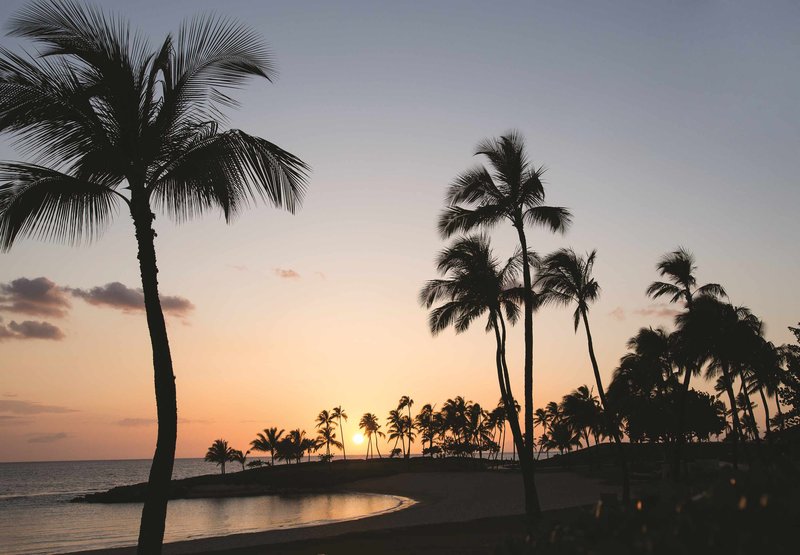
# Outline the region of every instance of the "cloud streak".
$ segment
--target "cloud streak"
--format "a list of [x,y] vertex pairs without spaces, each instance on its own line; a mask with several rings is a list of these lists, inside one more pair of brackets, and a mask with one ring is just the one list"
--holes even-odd
[[55,433],[51,433],[35,434],[30,437],[27,441],[29,443],[51,443],[59,441],[67,438],[69,436],[64,432],[57,432]]
[[633,312],[638,315],[642,316],[660,318],[673,318],[681,312],[677,309],[670,305],[664,304],[656,304],[645,308],[634,310]]
[[74,409],[60,406],[42,404],[37,402],[17,400],[15,399],[0,399],[0,413],[7,413],[21,415],[48,414],[60,414],[78,412]]
[[[119,282],[112,282],[103,286],[99,286],[88,289],[70,288],[70,293],[74,296],[82,299],[91,305],[116,309],[120,310],[126,313],[140,312],[144,310],[144,296],[142,290],[130,288]],[[186,298],[178,296],[162,295],[160,299],[162,309],[165,313],[180,317],[184,317],[196,307]]]
[[285,279],[298,279],[301,277],[299,273],[292,269],[275,268],[274,273],[279,277]]

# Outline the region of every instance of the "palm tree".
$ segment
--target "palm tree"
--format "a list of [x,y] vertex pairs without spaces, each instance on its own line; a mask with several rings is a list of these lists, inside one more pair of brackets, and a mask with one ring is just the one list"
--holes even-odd
[[205,461],[214,463],[221,467],[221,474],[225,475],[225,467],[226,463],[235,460],[234,458],[237,451],[231,448],[226,440],[220,439],[216,439],[209,448],[205,456]]
[[326,425],[318,429],[318,435],[317,439],[319,447],[325,447],[326,451],[326,460],[330,460],[331,456],[330,450],[331,446],[341,449],[343,448],[343,444],[336,439],[336,435],[334,427],[330,425]]
[[491,170],[481,166],[468,170],[455,179],[449,188],[446,199],[449,205],[442,214],[439,221],[439,230],[443,236],[449,237],[456,233],[470,231],[477,228],[491,228],[506,219],[517,232],[522,259],[524,315],[524,335],[525,347],[524,370],[524,394],[525,404],[524,425],[526,450],[532,458],[533,448],[533,314],[535,308],[528,245],[525,229],[526,225],[537,225],[547,227],[553,232],[565,232],[571,221],[571,214],[566,208],[546,206],[542,177],[545,171],[543,167],[536,168],[528,159],[523,138],[518,132],[512,131],[499,138],[482,140],[474,154],[487,157]]
[[426,453],[425,442],[429,443],[428,453],[432,455],[431,451],[435,434],[434,417],[433,407],[430,403],[423,405],[423,406],[417,415],[414,420],[414,425],[420,433],[423,450],[423,455]]
[[405,419],[398,409],[394,409],[389,412],[389,416],[387,418],[388,432],[389,430],[388,439],[391,440],[395,440],[393,451],[397,448],[398,441],[401,443],[401,452],[405,453],[406,424]]
[[244,471],[247,457],[250,452],[249,450],[244,453],[239,450],[233,450],[231,461],[240,463],[242,467],[242,471]]
[[563,397],[562,404],[562,411],[566,420],[570,422],[574,429],[582,434],[587,448],[589,445],[589,434],[591,433],[595,438],[597,444],[597,437],[599,432],[601,413],[598,401],[591,390],[587,385],[582,385],[575,390]]
[[592,273],[596,251],[592,251],[585,257],[578,256],[572,249],[561,249],[545,257],[536,283],[542,288],[543,302],[565,305],[575,304],[576,308],[573,315],[574,328],[576,332],[581,321],[583,321],[590,358],[607,428],[613,437],[617,450],[623,476],[623,501],[628,504],[630,497],[630,489],[627,463],[621,440],[618,425],[614,422],[617,414],[609,408],[595,355],[588,317],[589,304],[595,301],[599,296],[600,288]]
[[734,468],[738,468],[738,446],[742,430],[734,390],[734,373],[740,366],[742,362],[750,359],[752,351],[757,348],[759,322],[746,307],[735,307],[710,296],[702,296],[694,299],[692,310],[678,315],[675,320],[685,348],[690,355],[702,365],[705,361],[709,362],[706,372],[707,377],[712,378],[721,374],[723,390],[727,393],[732,419],[732,429]]
[[359,422],[359,427],[364,433],[368,440],[368,446],[366,458],[370,458],[370,453],[374,458],[374,454],[372,451],[372,443],[374,437],[374,445],[379,457],[382,458],[379,450],[378,441],[378,437],[385,437],[385,434],[380,430],[381,426],[376,415],[373,413],[365,413],[361,418]]
[[[400,399],[398,403],[398,410],[401,410],[405,408],[408,410],[408,418],[409,424],[411,421],[411,408],[415,402],[409,396],[403,395]],[[406,459],[410,457],[411,444],[413,441],[413,426],[411,425],[406,426],[407,430],[408,438],[408,445],[407,450],[404,455]]]
[[342,420],[343,419],[347,422],[348,416],[344,410],[341,406],[337,406],[332,409],[331,415],[333,418],[338,420],[338,426],[342,433],[341,448],[343,452],[343,457],[346,461],[346,452],[344,443],[345,439],[345,434],[343,429]]
[[429,325],[431,332],[435,335],[452,325],[457,333],[465,332],[475,320],[488,313],[487,331],[494,330],[496,343],[496,363],[499,386],[514,440],[520,455],[525,489],[526,513],[531,520],[539,516],[540,509],[534,476],[532,453],[524,448],[522,433],[520,429],[509,377],[505,353],[506,331],[506,318],[512,325],[518,317],[518,308],[513,297],[506,292],[513,285],[522,257],[516,254],[502,267],[494,257],[488,238],[484,236],[474,236],[460,239],[440,254],[437,261],[438,270],[446,278],[429,281],[420,292],[420,301],[427,309],[438,303],[442,303],[430,312]]
[[274,465],[275,453],[279,442],[284,432],[282,428],[279,432],[276,427],[272,427],[263,430],[263,433],[258,433],[256,439],[251,442],[251,449],[255,451],[265,452],[269,452],[271,456],[271,464]]
[[11,34],[35,41],[45,53],[34,58],[4,50],[0,55],[0,131],[12,134],[49,166],[20,162],[0,163],[0,250],[7,251],[19,237],[36,236],[76,243],[97,238],[122,205],[133,221],[153,362],[158,424],[157,442],[143,508],[138,543],[139,554],[160,554],[177,436],[177,404],[170,348],[158,290],[153,208],[161,208],[180,222],[218,207],[228,221],[257,198],[293,212],[302,200],[308,167],[298,158],[267,141],[238,130],[220,130],[221,110],[235,103],[228,94],[254,76],[269,79],[274,75],[272,59],[260,38],[250,30],[225,19],[193,18],[154,49],[123,20],[109,18],[100,11],[67,0],[63,2],[35,1],[10,20]]
[[[666,296],[671,303],[684,302],[688,312],[692,310],[695,297],[700,296],[708,296],[719,298],[727,296],[723,287],[715,283],[709,283],[697,288],[697,280],[695,274],[697,269],[695,257],[692,253],[683,247],[664,255],[656,266],[658,273],[667,281],[656,281],[650,284],[647,290],[647,295],[655,299]],[[688,397],[691,377],[700,373],[701,365],[693,360],[688,360],[683,363],[684,369],[683,386],[678,415],[677,440],[675,451],[674,472],[678,475],[682,454],[682,449],[685,438],[686,401]]]

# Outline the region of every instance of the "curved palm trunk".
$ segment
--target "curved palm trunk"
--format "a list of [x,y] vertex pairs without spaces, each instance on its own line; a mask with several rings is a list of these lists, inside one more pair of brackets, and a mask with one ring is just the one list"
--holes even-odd
[[375,448],[377,451],[380,460],[381,458],[382,460],[382,456],[379,449],[378,438],[376,434],[375,443]]
[[722,370],[726,383],[726,391],[728,395],[731,406],[733,445],[733,466],[735,470],[738,470],[738,447],[741,431],[737,407],[730,377],[729,367],[727,363],[722,363]]
[[740,376],[742,384],[741,389],[746,401],[746,407],[752,423],[751,431],[757,444],[760,444],[761,440],[760,436],[758,432],[752,404],[748,390],[746,379],[743,370]]
[[530,294],[532,286],[532,280],[530,270],[526,236],[524,230],[524,224],[520,218],[516,226],[522,251],[523,283],[525,292],[524,301],[524,340],[525,346],[524,369],[524,424],[525,434],[524,439],[525,451],[529,454],[528,459],[532,461],[534,432],[533,417],[533,301]]
[[410,452],[412,440],[413,426],[411,416],[410,403],[408,406],[409,428],[408,433],[408,449],[406,454],[406,458],[410,458]]
[[779,418],[781,432],[785,430],[785,421],[781,407],[780,397],[779,396],[779,392],[776,391],[775,396],[775,400],[777,411]]
[[592,338],[586,312],[581,310],[581,315],[584,323],[590,359],[593,369],[599,396],[600,398],[607,426],[614,440],[616,446],[622,472],[623,490],[623,503],[628,504],[630,500],[630,481],[626,455],[625,455],[618,429],[612,418],[612,414],[608,405],[600,374],[598,365],[594,351]]
[[522,472],[525,495],[526,516],[531,522],[539,518],[541,511],[535,479],[532,455],[525,446],[511,392],[505,353],[506,328],[501,314],[499,315],[500,327],[496,316],[493,321],[497,345],[496,360],[499,384],[506,411],[506,417],[512,432],[513,439],[520,456],[520,464]]
[[139,532],[137,551],[139,555],[161,554],[164,533],[170,482],[173,469],[177,434],[177,405],[175,381],[165,321],[161,307],[158,290],[156,255],[154,245],[155,232],[152,228],[153,215],[147,201],[134,194],[131,203],[131,213],[134,223],[147,321],[153,354],[154,380],[158,420],[157,443],[149,475]]

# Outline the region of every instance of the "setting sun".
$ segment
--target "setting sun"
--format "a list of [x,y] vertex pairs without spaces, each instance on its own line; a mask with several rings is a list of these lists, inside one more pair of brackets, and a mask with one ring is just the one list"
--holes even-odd
[[358,445],[362,444],[364,440],[364,436],[360,433],[356,433],[355,435],[354,433],[352,440],[354,444]]

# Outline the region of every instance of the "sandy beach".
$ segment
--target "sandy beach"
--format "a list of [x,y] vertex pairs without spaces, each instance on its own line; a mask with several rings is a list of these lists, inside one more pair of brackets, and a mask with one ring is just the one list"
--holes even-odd
[[[524,511],[521,477],[519,473],[504,471],[482,472],[440,472],[404,473],[391,476],[361,480],[347,484],[342,490],[395,495],[414,499],[417,503],[401,511],[349,521],[308,527],[243,534],[178,542],[166,545],[164,550],[166,554],[226,553],[260,553],[301,552],[294,549],[306,544],[312,553],[317,549],[308,541],[343,536],[438,524],[444,526],[456,523],[521,515]],[[537,481],[543,510],[552,510],[594,503],[603,493],[617,493],[617,487],[570,472],[553,471],[538,474]],[[135,553],[135,548],[125,548],[84,552],[95,554],[105,553],[118,555]],[[519,519],[510,518],[509,523],[515,523]]]

